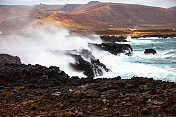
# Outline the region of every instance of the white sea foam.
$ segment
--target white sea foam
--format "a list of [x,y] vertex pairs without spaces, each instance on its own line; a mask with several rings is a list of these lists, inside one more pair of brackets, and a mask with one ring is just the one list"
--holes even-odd
[[131,36],[128,36],[126,40],[129,41],[124,43],[131,44],[141,44],[144,43],[142,44],[148,43],[152,43],[152,41],[145,38],[141,39],[143,38],[131,38]]
[[[107,52],[102,52],[100,53],[96,51],[98,50],[94,50],[93,53],[96,58],[100,59],[100,61],[106,65],[112,72],[108,73],[107,73],[102,77],[112,77],[112,78],[116,76],[121,76],[123,78],[130,78],[134,76],[146,77],[163,80],[176,81],[175,76],[176,78],[176,73],[174,71],[170,71],[169,67],[167,71],[167,69],[162,69],[162,68],[150,65],[148,65],[140,63],[135,63],[129,62],[130,57],[124,55],[116,56],[111,54]],[[133,55],[135,59],[138,59],[136,55]],[[144,53],[143,56],[145,56]]]
[[71,63],[76,62],[71,57],[66,55],[63,53],[58,54],[53,52],[53,51],[62,50],[69,50],[78,49],[76,50],[83,49],[89,49],[88,44],[89,42],[100,43],[102,43],[101,42],[98,36],[95,35],[91,36],[95,39],[93,40],[89,39],[89,38],[71,35],[70,35],[68,31],[64,29],[59,29],[52,27],[51,29],[43,30],[31,30],[29,31],[30,35],[32,32],[32,35],[25,37],[27,36],[17,35],[13,35],[5,39],[0,40],[0,51],[1,53],[5,53],[17,56],[19,56],[24,64],[40,64],[48,67],[51,66],[58,66],[68,74],[71,76],[75,76],[84,77],[83,73],[81,72],[77,72],[72,69],[69,67],[69,63]]
[[137,38],[140,39],[162,39],[158,37],[139,37],[141,38]]
[[[159,37],[141,37],[137,39],[148,39],[146,40],[150,39],[154,39],[157,40],[158,39],[162,39],[162,36],[161,38]],[[172,39],[176,38],[176,37],[168,37],[166,38],[163,39]]]
[[[23,63],[28,64],[39,64],[47,66],[52,66],[50,65],[58,66],[68,74],[71,76],[75,76],[84,77],[83,73],[75,71],[69,67],[69,63],[75,62],[72,58],[68,56],[63,53],[57,53],[52,51],[62,50],[85,49],[91,50],[93,55],[98,59],[99,59],[101,63],[105,64],[107,68],[108,68],[112,71],[107,73],[100,77],[105,77],[112,78],[117,76],[121,76],[123,78],[130,78],[134,76],[151,77],[155,79],[167,80],[172,81],[176,81],[175,76],[176,78],[176,73],[171,68],[167,66],[162,68],[157,66],[148,65],[140,61],[148,62],[152,62],[147,60],[152,59],[150,58],[157,59],[163,57],[170,57],[170,55],[167,55],[168,51],[160,52],[155,55],[144,55],[142,51],[135,51],[131,57],[122,54],[118,56],[113,55],[108,52],[100,50],[96,48],[90,49],[88,45],[89,42],[94,43],[101,43],[98,36],[92,35],[93,39],[86,37],[75,36],[71,35],[67,30],[63,29],[52,28],[48,30],[32,30],[32,36],[16,36],[12,35],[6,39],[0,39],[0,52],[18,56],[20,57]],[[132,37],[128,37],[129,42],[127,43],[134,44],[142,44],[151,43],[151,40],[130,39]]]

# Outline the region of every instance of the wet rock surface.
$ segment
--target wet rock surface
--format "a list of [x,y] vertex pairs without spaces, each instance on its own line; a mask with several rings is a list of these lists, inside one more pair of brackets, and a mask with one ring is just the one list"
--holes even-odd
[[110,53],[115,55],[123,53],[124,54],[130,56],[132,55],[132,51],[133,51],[132,47],[128,44],[124,44],[110,43],[105,43],[97,44],[89,43],[90,48],[91,47],[95,47],[103,50],[106,51],[110,52]]
[[85,76],[90,77],[102,76],[103,74],[103,73],[111,71],[104,65],[104,64],[99,61],[99,59],[95,58],[90,50],[85,49],[82,49],[78,50],[61,50],[53,51],[53,53],[58,54],[67,55],[65,56],[72,57],[70,58],[74,60],[69,62],[71,63],[68,64],[71,69],[77,72],[82,72]]
[[99,61],[99,59],[96,59],[89,50],[84,49],[78,52],[79,51],[75,51],[78,53],[77,54],[72,52],[70,53],[69,54],[74,58],[76,62],[74,63],[70,63],[70,65],[74,70],[83,72],[84,74],[85,75],[89,77],[102,76],[103,74],[103,72],[108,72],[109,70],[104,64]]
[[156,50],[152,49],[145,49],[144,54],[156,54],[157,53]]
[[106,42],[127,42],[126,37],[122,36],[117,37],[115,36],[100,36],[101,39]]
[[98,79],[94,79],[90,77],[86,78],[70,77],[63,71],[62,71],[57,67],[50,67],[48,68],[43,66],[37,65],[9,64],[1,66],[0,75],[0,114],[2,117],[9,116],[29,116],[66,117],[70,116],[75,117],[93,117],[91,116],[116,117],[135,117],[139,116],[150,117],[156,116],[157,117],[164,117],[168,116],[172,117],[176,116],[176,83],[171,82],[167,82],[159,80],[154,80],[151,78],[134,77],[130,79],[122,79],[118,77],[110,79],[104,78]]
[[[85,76],[92,77],[102,76],[105,73],[110,71],[110,69],[106,67],[103,63],[101,63],[99,59],[95,58],[90,50],[85,49],[81,49],[79,50],[64,50],[60,51],[60,50],[53,51],[53,53],[59,54],[63,54],[72,57],[74,60],[74,62],[70,62],[69,64],[72,69],[78,72],[82,72]],[[91,49],[96,48],[103,50],[101,51],[106,51],[112,54],[117,55],[122,53],[126,55],[130,56],[134,53],[131,51],[133,51],[132,47],[128,44],[124,44],[110,43],[100,43],[102,44],[89,43],[89,46]]]

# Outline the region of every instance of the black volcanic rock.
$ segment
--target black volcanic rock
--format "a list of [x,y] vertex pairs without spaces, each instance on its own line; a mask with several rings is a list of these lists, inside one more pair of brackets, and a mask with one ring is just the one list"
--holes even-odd
[[[85,116],[104,116],[108,117],[113,116],[135,116],[133,117],[142,116],[176,116],[175,112],[176,102],[175,98],[176,96],[176,91],[175,89],[176,83],[171,82],[167,82],[145,78],[139,77],[134,77],[130,79],[122,79],[119,77],[110,79],[104,78],[93,79],[89,78],[80,78],[75,76],[70,78],[63,72],[58,69],[60,68],[54,67],[47,68],[39,65],[31,66],[33,65],[11,65],[7,64],[5,68],[8,72],[9,69],[15,69],[11,72],[21,71],[25,69],[27,74],[32,73],[29,77],[20,77],[15,80],[11,82],[6,82],[6,86],[2,86],[0,89],[0,106],[1,104],[0,115],[3,116],[14,116],[14,112],[16,116],[26,115],[33,116],[66,116],[72,116],[76,117]],[[5,75],[0,77],[8,79],[10,78],[7,73],[0,71],[0,73]],[[22,74],[22,72],[18,72],[18,76]]]
[[78,54],[72,53],[69,54],[75,59],[75,63],[70,63],[70,65],[74,70],[78,71],[82,71],[84,74],[85,75],[89,77],[102,76],[104,71],[107,72],[110,70],[107,68],[106,67],[104,64],[99,61],[99,59],[96,59],[89,50],[86,50],[84,49],[79,52],[76,53]]
[[126,37],[120,36],[121,37],[111,36],[100,36],[101,39],[106,42],[127,42]]
[[157,53],[156,50],[152,49],[145,49],[144,53],[147,54],[156,54]]
[[[32,83],[37,83],[43,85],[47,85],[49,82],[53,84],[53,85],[58,83],[58,84],[66,81],[70,77],[63,71],[62,71],[57,67],[52,66],[48,68],[40,65],[33,65],[15,64],[7,64],[0,68],[0,84],[2,84],[1,87],[9,83],[19,82],[17,83],[18,85],[23,84],[30,84],[32,88],[33,87]],[[56,82],[56,80],[58,81],[60,82]],[[22,80],[25,79],[27,80]]]
[[51,51],[55,54],[59,54],[66,55],[74,59],[74,62],[69,61],[69,66],[74,70],[78,72],[82,72],[84,75],[89,77],[102,76],[104,72],[108,72],[110,71],[106,66],[93,56],[92,52],[86,49],[82,49],[80,50],[61,50]]
[[21,64],[21,62],[20,58],[16,56],[12,56],[7,54],[0,54],[0,66],[2,66],[6,64]]
[[[109,79],[107,78],[99,78],[95,79],[91,78],[80,78],[76,76],[71,78],[63,71],[62,71],[57,67],[52,66],[48,68],[40,65],[9,64],[5,64],[0,69],[0,115],[3,117],[10,116],[37,116],[60,117],[71,116],[75,117],[86,116],[103,116],[107,117],[124,116],[131,116],[135,117],[142,116],[161,116],[165,117],[169,116],[174,117],[176,116],[176,88],[176,83],[172,82],[167,82],[159,80],[153,80],[152,78],[134,77],[130,79],[122,79],[119,77]],[[84,50],[85,55],[90,52]]]
[[[33,87],[32,83],[37,83],[42,85],[47,84],[47,79],[48,80],[49,80],[48,82],[53,82],[53,84],[58,83],[54,81],[56,80],[61,82],[65,82],[69,77],[64,71],[62,71],[57,67],[52,66],[48,68],[40,65],[27,65],[21,64],[20,58],[16,56],[15,57],[7,54],[0,54],[0,88],[6,86],[8,85],[6,84],[18,82],[17,85],[23,84],[30,84],[32,88]],[[22,80],[24,79],[29,79],[27,80]],[[51,79],[48,79],[49,78]]]
[[124,53],[126,55],[131,56],[132,54],[133,49],[132,48],[129,44],[124,44],[110,43],[105,43],[97,44],[89,43],[89,46],[92,47],[96,47],[105,51],[107,51],[111,53],[112,54],[116,55],[122,53]]

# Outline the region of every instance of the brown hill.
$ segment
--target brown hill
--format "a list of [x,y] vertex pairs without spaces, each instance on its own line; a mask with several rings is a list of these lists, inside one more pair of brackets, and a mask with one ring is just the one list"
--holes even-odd
[[7,34],[15,32],[17,32],[21,31],[29,25],[40,19],[44,18],[52,14],[58,13],[62,12],[59,9],[64,6],[62,5],[49,5],[41,4],[39,5],[30,6],[18,5],[0,5],[0,32],[4,33],[2,34]]
[[96,3],[89,3],[85,5],[80,5],[66,13],[60,13],[53,15],[51,15],[43,19],[41,19],[40,23],[42,22],[49,21],[51,24],[51,20],[57,24],[59,21],[59,25],[72,29],[97,29],[118,28],[133,28],[137,26],[140,27],[172,27],[176,26],[176,20],[175,22],[176,16],[176,12],[163,8],[156,7],[152,7],[140,5],[119,4],[117,3],[99,3],[94,2]]
[[71,27],[77,25],[78,25],[78,28],[126,28],[130,27],[131,28],[137,26],[142,27],[146,27],[146,26],[150,27],[161,26],[171,26],[176,25],[176,12],[167,9],[161,8],[138,5],[118,4],[116,3],[100,3],[102,4],[97,4],[82,10],[78,10],[65,14],[58,14],[51,16],[53,19],[58,20],[62,23],[60,24],[65,24],[65,26],[69,25]]
[[8,19],[16,17],[25,16],[29,15],[29,13],[33,8],[33,6],[29,6],[17,5],[0,5],[0,19],[3,20],[4,19]]
[[[17,5],[0,5],[0,32],[5,33],[12,33],[10,32],[21,30],[24,26],[25,24],[29,22],[29,19],[31,19],[30,13],[33,8],[33,6],[29,6]],[[32,21],[34,21],[33,19]]]
[[[140,5],[129,4],[109,3],[103,3],[95,1],[94,2],[90,2],[87,4],[78,4],[56,5],[43,5],[43,4],[32,6],[0,6],[0,30],[1,30],[5,29],[1,27],[6,27],[6,31],[11,28],[8,28],[9,22],[13,23],[14,19],[30,17],[37,18],[34,20],[27,21],[27,24],[33,23],[41,25],[46,24],[55,24],[59,26],[63,26],[67,28],[76,30],[78,29],[95,30],[99,30],[119,28],[129,28],[140,27],[144,28],[149,27],[149,28],[160,27],[176,27],[176,13],[175,11],[163,8],[146,6]],[[7,17],[6,14],[12,14]],[[24,28],[24,24],[26,25],[24,22],[22,25]],[[16,26],[19,23],[15,23]],[[11,27],[16,27],[12,25]]]
[[90,2],[86,3],[88,4],[83,4],[78,7],[77,7],[71,11],[69,12],[79,12],[79,11],[87,9],[95,5],[101,4],[101,2],[96,1],[92,1]]
[[80,6],[82,5],[80,4],[67,4],[65,5],[61,8],[59,9],[62,11],[69,12],[74,10]]
[[171,7],[168,9],[176,11],[176,6],[172,7]]

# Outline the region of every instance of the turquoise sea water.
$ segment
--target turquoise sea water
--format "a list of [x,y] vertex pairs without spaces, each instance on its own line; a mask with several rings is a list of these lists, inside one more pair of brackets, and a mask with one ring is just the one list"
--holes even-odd
[[[176,38],[167,38],[169,39],[163,38],[141,38],[137,39],[130,39],[133,41],[129,43],[132,46],[134,54],[133,55],[133,56],[128,58],[127,61],[129,61],[131,63],[135,63],[142,64],[148,66],[152,66],[155,68],[158,68],[158,72],[157,69],[155,69],[153,72],[154,76],[156,75],[157,78],[161,77],[161,79],[168,81],[176,81]],[[144,50],[147,49],[151,49],[149,48],[155,49],[157,52],[157,54],[153,55],[154,54],[146,55],[144,54]],[[152,67],[151,70],[149,69],[152,75],[152,69],[153,71]]]
[[[134,76],[142,77],[153,78],[157,80],[171,81],[176,82],[176,38],[170,38],[166,39],[162,38],[147,38],[131,39],[129,36],[127,43],[131,45],[133,49],[133,56],[127,56],[123,54],[118,55],[114,55],[106,51],[103,51],[96,48],[89,48],[88,43],[101,43],[101,40],[93,40],[88,38],[84,38],[75,36],[71,36],[68,38],[69,33],[66,31],[57,31],[56,35],[53,35],[53,33],[44,32],[45,36],[41,35],[38,35],[37,38],[28,37],[24,37],[18,36],[5,39],[0,39],[0,53],[6,53],[11,55],[18,56],[21,58],[22,63],[27,64],[40,64],[48,67],[51,66],[57,66],[71,76],[75,76],[84,77],[83,73],[72,70],[69,66],[69,63],[74,63],[75,61],[70,57],[66,55],[62,54],[56,54],[52,51],[61,50],[86,49],[90,50],[95,58],[100,60],[100,62],[104,64],[112,72],[104,72],[104,76],[97,76],[100,77],[112,78],[117,76],[121,76],[121,78],[130,78]],[[146,55],[144,54],[144,50],[151,48],[157,50],[157,54],[153,55],[154,54]]]
[[[127,56],[123,54],[117,55],[113,55],[107,52],[93,50],[93,55],[97,58],[111,70],[111,72],[106,74],[106,72],[103,77],[113,78],[113,77],[117,76],[121,76],[121,78],[126,79],[130,78],[134,76],[150,78],[157,80],[169,81],[176,82],[176,38],[169,39],[155,38],[147,38],[131,39],[130,37],[126,40],[131,41],[126,43],[131,45],[133,49],[133,55],[131,56]],[[151,48],[156,50],[158,54],[152,55],[154,54],[147,54],[149,55],[144,54],[145,49],[151,49]]]

